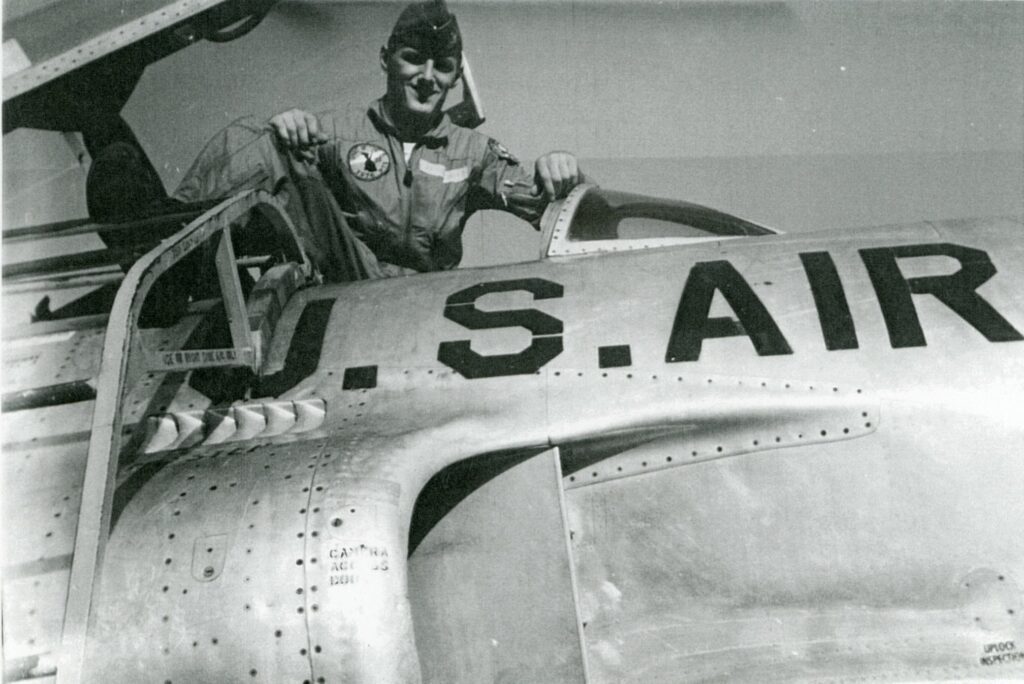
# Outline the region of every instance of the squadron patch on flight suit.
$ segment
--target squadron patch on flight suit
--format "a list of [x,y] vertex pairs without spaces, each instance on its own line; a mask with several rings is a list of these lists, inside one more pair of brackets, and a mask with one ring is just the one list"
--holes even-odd
[[491,151],[500,159],[504,160],[513,165],[518,165],[520,162],[508,149],[494,139],[489,139],[488,145]]
[[349,169],[356,178],[366,181],[371,181],[381,177],[387,173],[391,165],[391,161],[387,151],[376,145],[369,143],[361,143],[354,146],[349,150],[348,157]]

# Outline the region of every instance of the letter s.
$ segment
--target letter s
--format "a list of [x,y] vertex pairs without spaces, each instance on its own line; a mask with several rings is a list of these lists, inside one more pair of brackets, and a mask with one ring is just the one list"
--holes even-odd
[[522,290],[533,294],[535,299],[562,298],[563,285],[540,278],[527,278],[477,284],[454,293],[447,299],[444,313],[445,317],[471,330],[511,327],[524,327],[533,334],[533,340],[527,348],[517,353],[485,356],[472,350],[470,341],[466,340],[440,342],[438,353],[438,360],[464,376],[473,379],[534,373],[563,351],[563,321],[535,309],[523,309],[499,311],[483,311],[476,308],[475,303],[480,297],[490,293]]

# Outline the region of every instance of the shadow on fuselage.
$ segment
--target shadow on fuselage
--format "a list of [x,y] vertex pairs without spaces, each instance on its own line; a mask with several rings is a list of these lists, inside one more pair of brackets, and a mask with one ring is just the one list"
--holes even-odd
[[419,545],[436,525],[462,501],[479,488],[510,469],[544,451],[544,447],[530,450],[498,453],[463,460],[444,469],[431,478],[418,496],[411,520],[409,536],[409,556],[413,554]]

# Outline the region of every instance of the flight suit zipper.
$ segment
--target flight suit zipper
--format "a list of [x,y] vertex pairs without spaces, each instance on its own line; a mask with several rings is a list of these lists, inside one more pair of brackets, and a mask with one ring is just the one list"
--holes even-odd
[[[405,158],[404,143],[393,134],[388,133],[385,138],[393,163],[395,190],[399,199],[400,212],[405,216],[402,222],[396,221],[393,225],[400,230],[401,234],[395,236],[394,242],[389,245],[389,249],[394,251],[392,258],[405,262],[409,249],[409,236],[411,219],[409,189],[411,184],[408,180],[411,176],[411,154],[408,163]],[[386,223],[391,224],[390,219]]]
[[[408,255],[412,250],[412,213],[411,208],[414,199],[415,189],[414,169],[420,157],[422,148],[421,143],[417,142],[414,146],[401,179],[405,191],[400,190],[402,199],[403,213],[405,214],[404,237],[403,248]],[[402,147],[402,158],[404,162],[404,143],[399,142]]]

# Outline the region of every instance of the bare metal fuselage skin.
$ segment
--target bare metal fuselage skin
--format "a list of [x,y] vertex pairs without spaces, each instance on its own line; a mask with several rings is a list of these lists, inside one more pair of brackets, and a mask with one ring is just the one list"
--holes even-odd
[[[257,391],[231,402],[209,399],[235,376],[211,370],[201,392],[189,364],[232,360],[236,350],[185,351],[212,311],[199,305],[166,327],[135,330],[141,301],[94,320],[39,322],[4,340],[3,569],[2,624],[5,681],[391,683],[916,680],[1024,679],[1024,464],[1024,367],[1021,220],[964,221],[803,235],[736,239],[630,251],[645,244],[570,244],[570,201],[546,218],[544,239],[560,245],[539,262],[287,291],[280,318],[265,330]],[[4,91],[11,126],[91,130],[99,112],[119,113],[148,62],[206,37],[223,40],[252,29],[272,2],[182,0],[171,3],[47,3],[12,29]],[[43,23],[79,17],[70,31],[40,30]]]
[[[289,300],[273,338],[265,370],[292,376],[274,401],[317,402],[323,419],[311,431],[146,449],[123,471],[88,634],[85,681],[636,681],[822,679],[856,676],[904,679],[1011,677],[1021,671],[1024,498],[1020,456],[1024,315],[1018,284],[1024,280],[1018,221],[994,220],[854,231],[844,235],[772,236],[573,258],[301,290]],[[203,407],[191,390],[158,374],[131,396],[168,417]],[[439,478],[458,468],[480,475],[419,526]],[[74,484],[59,523],[65,546],[74,530]],[[58,445],[71,484],[85,456]],[[89,429],[81,417],[70,417],[57,432]],[[311,353],[319,360],[304,371],[288,370]],[[29,524],[37,546],[50,526]],[[37,482],[55,502],[65,491]],[[66,579],[66,567],[40,576]]]

